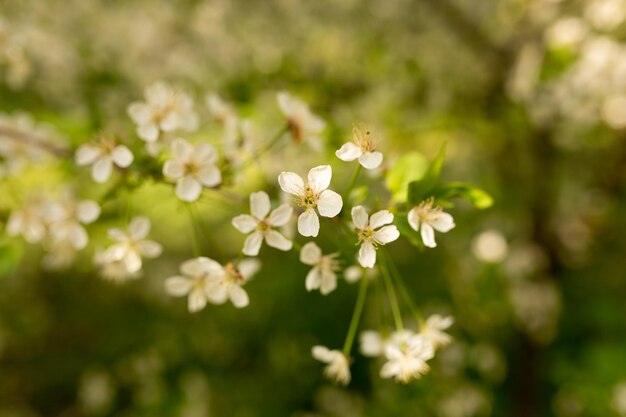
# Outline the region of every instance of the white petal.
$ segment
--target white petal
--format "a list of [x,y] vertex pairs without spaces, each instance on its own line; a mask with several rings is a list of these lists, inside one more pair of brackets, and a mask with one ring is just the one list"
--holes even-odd
[[409,224],[413,230],[418,231],[419,231],[420,225],[420,221],[417,208],[413,208],[408,214],[408,220]]
[[138,241],[145,238],[148,234],[150,230],[151,226],[151,222],[147,217],[141,216],[135,216],[131,221],[129,227],[129,231],[130,235],[133,240]]
[[126,252],[124,257],[123,262],[127,270],[132,273],[137,272],[142,268],[142,260],[138,253],[134,249]]
[[99,216],[101,211],[100,207],[95,201],[89,200],[85,200],[78,203],[76,212],[78,219],[81,223],[87,224],[91,223],[96,220]]
[[242,308],[249,305],[249,298],[247,292],[242,288],[238,285],[234,284],[229,287],[229,297],[234,306],[238,308]]
[[164,176],[170,179],[176,180],[182,177],[185,173],[185,169],[184,164],[176,160],[169,160],[165,162],[163,168],[163,172]]
[[374,232],[373,236],[375,240],[383,245],[394,241],[398,239],[400,235],[399,231],[395,225],[388,225]]
[[261,267],[261,262],[257,259],[247,258],[249,259],[245,259],[238,263],[237,268],[242,277],[247,281],[251,279],[253,276],[257,274]]
[[181,272],[187,276],[192,277],[200,277],[207,274],[217,273],[221,273],[223,269],[217,262],[209,258],[205,257],[198,257],[186,261],[182,263],[180,268]]
[[249,233],[254,230],[257,226],[258,220],[251,216],[246,214],[236,216],[236,217],[232,219],[232,225],[238,230],[243,233]]
[[362,150],[352,142],[345,143],[335,154],[338,158],[344,161],[352,161],[358,158],[362,155]]
[[150,124],[140,125],[137,129],[137,135],[142,139],[147,142],[153,142],[157,141],[159,134],[159,130],[157,126],[151,123]]
[[216,162],[218,157],[217,152],[213,146],[207,143],[204,142],[197,144],[194,155],[195,159],[204,163],[208,163],[213,164]]
[[361,230],[367,228],[369,221],[369,217],[366,211],[363,206],[357,206],[352,208],[351,214],[352,216],[352,220],[354,227]]
[[369,331],[363,331],[360,336],[360,350],[363,356],[370,357],[376,357],[382,355],[384,350],[384,342],[381,337],[379,333],[375,331],[367,330]]
[[207,187],[214,187],[218,185],[222,182],[222,178],[221,173],[218,167],[213,164],[209,164],[201,167],[198,172],[196,176],[199,181],[203,185]]
[[359,263],[365,268],[373,268],[376,262],[376,251],[373,245],[368,242],[364,242],[361,246],[359,250],[358,257]]
[[96,161],[93,165],[91,172],[93,180],[98,183],[102,183],[106,182],[109,178],[111,174],[113,165],[111,158],[108,156],[104,156]]
[[377,229],[382,226],[392,223],[394,218],[393,214],[386,210],[382,210],[377,212],[372,215],[369,221],[369,225],[371,229]]
[[305,282],[305,287],[307,291],[311,291],[320,288],[321,284],[321,277],[320,272],[318,267],[315,267],[311,269],[307,275]]
[[181,177],[177,182],[176,189],[176,194],[180,199],[184,201],[191,202],[197,200],[201,193],[202,187],[200,183],[194,178],[189,176]]
[[216,281],[209,284],[206,288],[205,292],[208,298],[212,303],[217,304],[222,304],[226,302],[228,298],[229,294],[228,295],[227,287],[224,283],[220,281]]
[[92,163],[102,155],[102,150],[97,146],[90,144],[86,144],[79,147],[75,154],[75,161],[77,165],[87,165]]
[[336,274],[332,271],[326,271],[322,270],[322,275],[320,288],[320,292],[322,295],[326,295],[330,293],[336,289],[337,285],[337,279]]
[[251,214],[255,217],[260,220],[264,220],[270,212],[270,200],[268,194],[262,191],[261,191],[250,194],[250,200]]
[[317,237],[319,233],[320,226],[319,219],[315,211],[311,208],[309,208],[299,216],[298,221],[298,230],[301,235],[305,237]]
[[281,227],[288,223],[292,216],[293,212],[293,208],[287,204],[283,204],[271,212],[269,219],[269,224],[272,226]]
[[256,231],[249,235],[244,243],[244,247],[242,251],[245,255],[250,256],[257,256],[260,250],[261,245],[263,241],[263,235],[260,231]]
[[395,362],[386,362],[382,367],[380,371],[380,374],[381,378],[389,378],[393,377],[398,374],[402,372],[401,366],[399,363],[394,361]]
[[324,190],[319,196],[317,207],[319,212],[321,216],[332,218],[339,214],[343,206],[342,197],[337,193],[331,190]]
[[118,166],[124,168],[128,167],[133,161],[134,157],[132,153],[126,146],[122,145],[118,145],[113,151],[111,155],[113,162]]
[[313,168],[309,171],[308,176],[308,183],[315,193],[320,193],[328,188],[330,184],[332,176],[332,169],[330,165],[324,165]]
[[68,237],[72,245],[76,250],[80,250],[86,247],[88,243],[89,239],[87,233],[83,227],[80,224],[76,223],[71,226],[68,235]]
[[187,141],[181,138],[177,138],[172,141],[170,147],[171,151],[175,159],[181,161],[185,161],[191,158],[194,153],[194,147]]
[[277,101],[282,113],[286,116],[290,116],[292,112],[292,108],[293,108],[291,96],[286,92],[279,92],[277,95]]
[[295,195],[300,196],[304,194],[304,182],[300,176],[292,172],[283,172],[278,176],[279,185],[283,191]]
[[365,168],[371,170],[378,168],[381,164],[383,160],[383,154],[379,152],[367,152],[359,157],[359,163]]
[[155,258],[159,256],[162,252],[162,246],[157,242],[149,240],[144,240],[139,242],[138,243],[138,249],[142,256],[149,258]]
[[322,252],[318,245],[314,242],[309,242],[303,246],[300,253],[300,261],[305,264],[310,265],[314,265],[319,262],[322,256]]
[[433,228],[438,231],[444,233],[449,231],[455,227],[455,224],[452,216],[448,213],[442,212],[435,220],[430,223]]
[[351,266],[344,271],[344,278],[347,282],[352,283],[354,283],[360,280],[363,276],[363,271],[360,267],[356,266]]
[[434,236],[434,229],[428,224],[424,223],[421,227],[421,235],[424,245],[427,247],[433,248],[436,247],[436,244]]
[[265,235],[265,239],[268,245],[272,247],[284,251],[290,251],[293,245],[291,241],[287,239],[280,233],[274,230],[269,230]]
[[165,279],[165,287],[166,293],[172,296],[184,296],[188,294],[192,288],[192,284],[191,280],[181,276],[176,276]]
[[136,124],[143,125],[147,123],[150,120],[151,114],[150,108],[145,103],[139,102],[134,102],[129,105],[127,109],[127,113]]
[[327,363],[331,361],[333,357],[330,350],[327,347],[318,345],[312,348],[312,354],[313,358],[322,362]]
[[189,295],[188,302],[188,309],[190,313],[194,313],[200,311],[205,308],[207,301],[205,293],[200,289],[193,289]]

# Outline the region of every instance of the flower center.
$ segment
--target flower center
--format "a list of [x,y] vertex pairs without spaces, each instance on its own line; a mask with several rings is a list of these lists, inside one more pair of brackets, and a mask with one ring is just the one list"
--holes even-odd
[[259,231],[264,232],[270,229],[270,226],[268,225],[266,221],[262,221],[258,223],[257,228]]
[[301,198],[301,200],[298,204],[302,207],[309,208],[315,208],[317,205],[318,200],[318,196],[313,190],[310,186],[307,186],[305,193]]
[[246,280],[245,279],[241,274],[237,267],[235,266],[233,262],[229,262],[225,267],[226,275],[226,279],[231,282],[234,283],[242,283]]

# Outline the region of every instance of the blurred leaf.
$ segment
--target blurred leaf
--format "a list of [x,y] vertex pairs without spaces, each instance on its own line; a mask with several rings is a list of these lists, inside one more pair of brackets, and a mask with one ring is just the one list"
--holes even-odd
[[395,162],[394,166],[388,171],[386,178],[386,184],[391,193],[394,200],[401,202],[407,201],[407,188],[410,182],[418,180],[422,178],[427,170],[427,161],[424,156],[417,152],[409,152]]
[[0,242],[0,277],[5,277],[7,276],[16,269],[21,259],[22,252],[17,246],[17,245],[6,242]]
[[458,182],[450,183],[442,185],[433,191],[432,196],[434,196],[436,200],[448,200],[454,198],[464,198],[479,209],[485,209],[491,207],[493,204],[493,198],[485,191],[469,184]]
[[408,184],[408,202],[413,205],[417,204],[431,196],[433,190],[437,184],[441,175],[441,171],[445,160],[446,142],[440,148],[435,158],[422,178],[416,181],[413,181]]
[[395,216],[394,223],[397,226],[400,233],[403,236],[413,245],[419,248],[424,248],[423,242],[419,233],[412,229],[409,223],[406,215],[401,216]]

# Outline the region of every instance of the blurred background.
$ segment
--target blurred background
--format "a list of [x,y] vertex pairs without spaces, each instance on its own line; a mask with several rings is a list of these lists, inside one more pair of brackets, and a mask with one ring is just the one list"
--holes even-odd
[[[205,104],[206,93],[217,93],[249,120],[260,143],[272,137],[283,121],[275,102],[276,91],[287,90],[304,98],[326,122],[326,150],[317,155],[286,141],[242,180],[236,191],[243,195],[263,188],[276,196],[276,172],[333,163],[336,189],[344,189],[353,168],[337,160],[332,153],[350,137],[352,123],[364,121],[380,131],[387,170],[399,155],[416,150],[415,170],[423,169],[444,141],[449,148],[443,178],[472,182],[491,193],[496,205],[481,212],[461,203],[452,210],[458,227],[438,239],[438,250],[419,251],[403,239],[393,245],[392,254],[422,310],[454,315],[454,343],[437,355],[429,375],[404,387],[378,377],[380,362],[356,355],[351,386],[343,390],[324,381],[318,364],[309,356],[312,344],[340,346],[346,333],[357,288],[341,280],[338,290],[326,297],[304,290],[307,268],[296,255],[262,248],[263,270],[246,286],[252,302],[247,309],[213,305],[198,314],[188,314],[185,301],[166,296],[162,281],[177,272],[180,261],[191,258],[189,218],[168,185],[150,182],[137,184],[132,193],[132,210],[153,220],[151,238],[164,244],[164,255],[147,263],[142,278],[118,286],[99,277],[92,263],[94,250],[106,245],[106,228],[124,225],[117,200],[105,205],[99,223],[89,227],[90,245],[71,266],[51,271],[41,267],[42,249],[0,232],[0,417],[149,416],[325,417],[408,416],[466,417],[479,416],[626,416],[626,191],[626,0],[265,0],[0,0],[0,124],[35,130],[72,149],[104,130],[115,132],[127,144],[139,142],[126,109],[150,83],[162,79],[192,94],[202,125],[192,137],[220,142],[221,129]],[[0,152],[0,230],[4,229],[9,213],[30,195],[72,184],[81,197],[98,198],[112,185],[94,185],[86,171],[75,168],[70,158],[42,157],[17,170],[12,157]],[[232,217],[248,210],[218,195],[209,195],[198,206],[206,227],[201,252],[223,262],[237,255],[244,238],[229,223]],[[362,328],[376,328],[379,318],[367,307]],[[376,290],[367,300],[368,307],[381,302]],[[321,247],[332,250],[332,241],[322,237]]]

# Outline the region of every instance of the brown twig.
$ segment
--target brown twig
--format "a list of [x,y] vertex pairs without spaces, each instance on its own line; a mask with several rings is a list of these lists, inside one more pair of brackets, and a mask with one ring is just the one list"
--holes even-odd
[[55,156],[63,158],[70,157],[72,152],[69,149],[63,148],[47,142],[39,138],[18,130],[4,126],[0,126],[0,136],[8,139],[41,149]]

